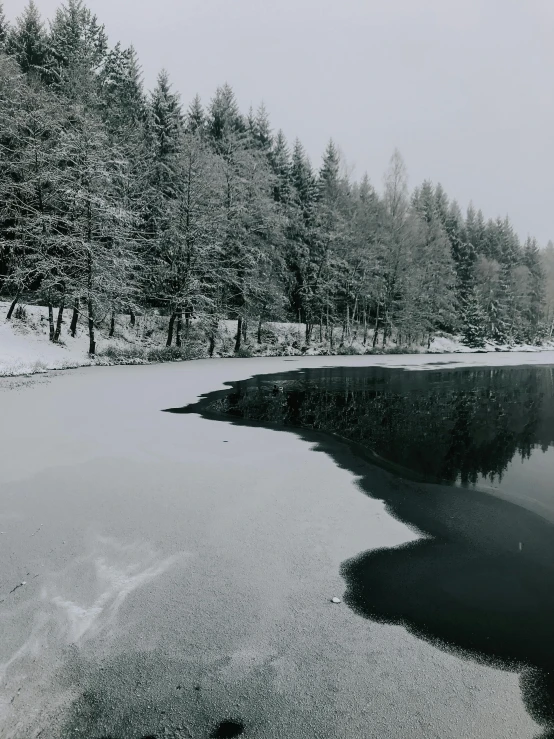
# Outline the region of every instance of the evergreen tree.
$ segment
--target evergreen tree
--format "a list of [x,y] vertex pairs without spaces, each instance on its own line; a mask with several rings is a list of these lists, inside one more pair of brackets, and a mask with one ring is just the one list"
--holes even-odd
[[545,289],[546,277],[541,254],[535,239],[529,237],[525,243],[523,251],[523,262],[529,273],[529,284],[528,301],[524,313],[524,338],[528,341],[533,343],[540,339],[544,330],[543,325],[545,314],[545,305],[546,293]]
[[291,165],[290,154],[285,136],[281,130],[279,130],[274,140],[270,156],[271,165],[276,178],[274,190],[274,197],[277,203],[287,203],[290,197],[291,185]]
[[267,281],[261,278],[271,273],[264,269],[272,254],[271,240],[277,221],[273,196],[274,178],[266,153],[249,147],[251,141],[231,88],[226,85],[217,90],[208,110],[207,131],[215,152],[221,157],[223,182],[224,235],[222,268],[224,300],[231,314],[237,321],[235,352],[240,351],[245,323],[253,312],[257,314],[260,303],[266,303]]
[[372,344],[376,347],[380,325],[383,325],[383,347],[391,335],[398,315],[407,301],[403,301],[402,288],[409,267],[410,224],[408,218],[408,189],[405,163],[399,151],[395,149],[385,176],[383,220],[382,236],[385,256],[383,267],[384,291],[382,317],[376,325]]
[[9,25],[6,20],[3,5],[0,1],[0,52],[5,51],[5,46],[9,31]]
[[28,4],[21,15],[17,18],[14,26],[8,31],[5,42],[5,49],[7,54],[15,58],[24,73],[34,73],[40,75],[44,75],[47,56],[47,38],[38,8],[33,0],[29,0]]
[[105,60],[108,47],[106,34],[103,26],[99,24],[97,18],[84,4],[82,0],[68,0],[57,10],[51,25],[48,43],[48,64],[50,79],[55,83],[63,86],[67,84],[67,71],[72,70],[71,80],[75,81],[75,68],[80,68],[87,73],[95,73],[99,72]]
[[100,106],[107,126],[113,134],[126,139],[144,123],[146,118],[146,103],[140,69],[134,48],[122,49],[118,42],[115,47],[107,53],[104,64],[98,78],[99,86]]
[[60,186],[64,196],[63,210],[64,220],[60,235],[61,246],[67,255],[67,264],[74,268],[69,275],[75,295],[82,299],[86,308],[90,355],[96,354],[96,334],[102,315],[112,311],[114,304],[129,304],[135,300],[132,276],[134,272],[136,226],[133,213],[128,207],[126,194],[129,189],[129,170],[123,154],[109,137],[98,114],[93,109],[74,104],[68,111],[69,125],[64,126],[59,144],[63,161],[70,165],[63,168]]
[[223,155],[228,154],[228,147],[235,148],[239,139],[243,139],[247,129],[246,123],[239,110],[234,93],[230,85],[226,84],[217,89],[214,97],[210,104],[207,123],[207,130],[214,144],[216,151]]
[[273,138],[267,110],[263,102],[259,107],[253,120],[252,130],[251,133],[255,147],[268,155],[270,151],[273,143]]
[[186,119],[186,126],[187,132],[192,133],[203,132],[205,125],[205,115],[199,95],[196,95],[187,112]]
[[413,317],[415,313],[429,344],[434,333],[439,329],[452,330],[455,325],[455,288],[456,284],[454,263],[451,246],[437,209],[435,194],[431,183],[424,182],[412,204],[415,216],[413,224],[415,241],[412,256],[412,263],[408,279],[416,283],[418,288],[411,293],[417,296],[414,305],[409,305],[409,322],[413,325]]
[[486,332],[486,316],[482,310],[479,297],[475,289],[472,289],[466,294],[462,308],[462,333],[465,341],[468,346],[474,348],[482,348],[485,346]]

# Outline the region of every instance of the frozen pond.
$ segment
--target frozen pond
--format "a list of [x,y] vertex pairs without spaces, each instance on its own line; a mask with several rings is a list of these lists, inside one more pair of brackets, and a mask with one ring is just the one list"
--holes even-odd
[[[499,490],[480,491],[487,470],[479,462],[475,490],[469,476],[466,487],[455,486],[459,460],[450,459],[450,478],[438,462],[446,447],[441,433],[435,433],[436,469],[449,484],[427,484],[413,464],[388,454],[392,440],[374,448],[383,462],[315,429],[283,434],[281,419],[226,423],[199,415],[163,413],[255,375],[284,375],[282,380],[267,377],[270,404],[286,396],[286,370],[347,366],[358,370],[377,365],[376,358],[321,358],[206,361],[156,366],[85,369],[1,383],[0,555],[2,563],[0,598],[0,735],[9,739],[188,737],[200,738],[242,728],[244,737],[355,737],[409,739],[415,736],[538,739],[552,730],[546,674],[551,663],[551,642],[543,639],[546,618],[553,613],[545,583],[552,579],[551,525],[545,512],[539,517],[530,500],[549,506],[538,467],[527,476],[537,482],[536,494],[513,505],[521,447],[525,452],[522,469],[549,458],[533,441],[548,438],[548,417],[527,432],[534,390],[528,390],[515,441],[504,442],[506,467]],[[388,387],[393,396],[398,382],[443,383],[444,367],[429,364],[430,373],[401,373],[401,363],[420,370],[423,358],[386,357],[374,371],[399,375]],[[332,432],[347,437],[332,397],[336,383],[328,369],[329,390],[319,408],[340,423]],[[492,363],[553,363],[553,356],[486,357]],[[482,617],[492,604],[508,614],[500,630],[489,627]],[[440,357],[469,369],[484,357]],[[405,440],[422,438],[408,413]],[[498,397],[495,427],[511,406]],[[358,385],[352,378],[343,417]],[[321,394],[317,372],[310,393]],[[391,465],[407,466],[401,479]],[[514,638],[511,653],[504,648],[510,633]],[[329,602],[334,595],[346,601],[337,606]],[[380,394],[368,384],[363,393]],[[498,488],[497,476],[485,484]],[[284,388],[273,396],[274,383]]]
[[[554,643],[550,635],[554,612],[554,369],[546,367],[448,369],[427,373],[368,367],[364,368],[329,368],[262,376],[233,384],[231,390],[209,394],[199,403],[173,412],[202,412],[205,416],[296,430],[302,438],[313,439],[342,466],[361,475],[361,485],[368,494],[383,500],[392,515],[421,532],[425,537],[401,548],[367,552],[345,563],[341,569],[348,586],[346,601],[356,612],[376,621],[401,624],[416,634],[452,651],[524,670],[523,688],[530,711],[550,723],[554,718]],[[400,476],[396,483],[377,490],[372,472],[361,472],[358,460],[365,459]]]

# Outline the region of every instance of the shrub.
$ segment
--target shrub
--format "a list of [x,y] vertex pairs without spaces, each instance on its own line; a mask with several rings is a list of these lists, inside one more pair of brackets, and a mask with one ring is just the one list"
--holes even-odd
[[140,346],[120,347],[111,345],[101,350],[96,354],[100,357],[104,357],[115,363],[121,363],[123,364],[133,360],[144,360],[146,359],[144,350]]
[[266,327],[262,327],[261,336],[262,343],[265,344],[275,345],[279,342],[279,338],[276,332],[271,329],[272,328]]
[[253,356],[253,352],[251,347],[249,346],[241,346],[238,352],[234,353],[237,358],[250,358]]
[[363,352],[359,348],[353,345],[341,345],[337,350],[337,355],[359,355]]
[[28,315],[26,309],[23,305],[17,305],[14,312],[14,318],[18,319],[22,321],[27,321]]

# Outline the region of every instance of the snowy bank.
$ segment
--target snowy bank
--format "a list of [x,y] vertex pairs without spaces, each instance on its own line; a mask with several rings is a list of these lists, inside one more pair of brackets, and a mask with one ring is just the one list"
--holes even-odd
[[[108,328],[97,329],[97,358],[88,356],[88,338],[85,326],[79,324],[74,338],[69,331],[69,320],[64,321],[59,344],[49,341],[47,308],[40,306],[22,306],[10,321],[4,319],[10,304],[0,301],[0,376],[30,375],[46,371],[94,365],[141,364],[184,358],[182,351],[165,349],[166,318],[154,315],[138,317],[134,326],[130,325],[129,316],[117,316],[115,336],[109,337]],[[241,351],[242,357],[257,356],[313,356],[381,354],[364,346],[360,336],[341,348],[338,341],[332,351],[327,343],[314,339],[309,347],[304,346],[304,325],[272,322],[264,325],[263,342],[259,345],[255,335],[248,338]],[[488,344],[483,350],[467,348],[457,337],[443,335],[435,337],[428,351],[418,347],[399,348],[394,345],[383,353],[428,354],[500,352],[540,352],[554,348],[554,342],[540,346],[514,346]],[[236,321],[220,321],[215,357],[233,357]],[[206,355],[207,347],[198,343],[188,358],[201,358]]]

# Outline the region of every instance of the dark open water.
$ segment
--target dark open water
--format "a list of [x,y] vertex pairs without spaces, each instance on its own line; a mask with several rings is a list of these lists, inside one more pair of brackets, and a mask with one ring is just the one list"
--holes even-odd
[[[373,368],[333,368],[262,376],[230,385],[230,390],[209,394],[196,405],[170,411],[203,413],[206,417],[285,429],[318,443],[318,447],[361,478],[361,486],[367,494],[384,500],[391,514],[422,533],[422,538],[403,547],[366,551],[341,566],[347,588],[346,604],[368,619],[402,625],[416,635],[465,658],[489,661],[505,669],[519,671],[526,708],[544,729],[541,739],[554,738],[554,367],[449,369],[428,372]],[[392,473],[387,485],[376,485],[375,464]]]

